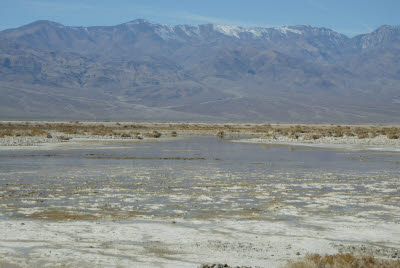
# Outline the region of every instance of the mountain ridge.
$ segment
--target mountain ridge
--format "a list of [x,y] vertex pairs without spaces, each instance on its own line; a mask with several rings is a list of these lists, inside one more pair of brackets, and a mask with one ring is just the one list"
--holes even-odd
[[[96,102],[99,96],[113,108],[114,114],[109,117],[118,120],[118,107],[126,110],[129,106],[140,112],[131,118],[145,117],[147,110],[162,109],[166,118],[172,119],[187,118],[191,119],[206,118],[210,120],[244,120],[332,122],[398,122],[400,117],[399,99],[400,71],[399,65],[400,37],[400,26],[390,26],[384,25],[369,33],[350,38],[327,28],[304,25],[276,27],[271,28],[228,26],[214,24],[192,25],[165,25],[141,19],[113,26],[67,26],[51,21],[37,21],[17,28],[0,31],[0,93],[14,94],[10,87],[20,94],[30,87],[36,90],[41,87],[40,94],[58,95],[62,90],[66,106],[73,108],[76,90],[87,91],[98,95],[90,100],[85,96],[88,103]],[[0,109],[0,117],[7,118],[13,110],[20,109],[25,105],[33,105],[37,116],[46,115],[46,103],[38,101],[32,104],[26,99],[17,105],[4,102],[4,110]],[[80,114],[94,118],[103,112],[77,105],[73,118]],[[16,96],[5,96],[12,101],[16,101]],[[122,116],[126,119],[130,118],[128,113]],[[265,108],[263,103],[275,108]],[[318,105],[318,101],[326,106]]]

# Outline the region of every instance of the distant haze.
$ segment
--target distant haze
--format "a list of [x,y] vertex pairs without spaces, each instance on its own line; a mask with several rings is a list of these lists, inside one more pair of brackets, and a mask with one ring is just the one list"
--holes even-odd
[[140,19],[114,26],[94,27],[71,27],[49,21],[37,21],[25,26],[0,32],[0,119],[54,119],[109,120],[232,121],[285,122],[378,123],[400,123],[400,26],[382,26],[369,33],[350,38],[333,30],[305,25],[266,28],[229,26],[214,24],[170,26]]

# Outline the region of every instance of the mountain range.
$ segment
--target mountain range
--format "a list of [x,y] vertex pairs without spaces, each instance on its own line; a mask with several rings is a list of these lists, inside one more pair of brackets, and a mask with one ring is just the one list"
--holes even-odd
[[165,25],[140,19],[114,26],[72,27],[49,21],[37,21],[22,27],[0,31],[0,119],[143,120],[172,121],[223,121],[335,123],[400,123],[400,26],[382,26],[372,32],[350,38],[333,30],[305,25],[264,28],[246,28],[211,24],[199,25]]

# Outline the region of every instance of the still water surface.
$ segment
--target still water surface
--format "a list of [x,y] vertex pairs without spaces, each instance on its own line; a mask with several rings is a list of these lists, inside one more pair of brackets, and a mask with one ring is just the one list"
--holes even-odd
[[0,151],[1,214],[8,217],[21,216],[47,218],[49,210],[62,209],[73,213],[95,215],[95,217],[173,217],[196,218],[279,219],[295,220],[310,215],[332,216],[359,213],[359,217],[378,218],[390,221],[398,220],[399,202],[400,153],[364,151],[352,151],[286,146],[236,143],[211,137],[202,137],[153,142],[131,143],[116,142],[99,144],[90,143],[70,144],[47,150],[30,150]]

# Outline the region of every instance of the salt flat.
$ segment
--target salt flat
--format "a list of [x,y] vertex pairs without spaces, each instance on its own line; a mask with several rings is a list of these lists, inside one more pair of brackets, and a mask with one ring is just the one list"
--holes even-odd
[[212,136],[160,140],[156,142],[92,141],[73,141],[56,145],[15,150],[0,150],[0,183],[0,263],[25,267],[49,267],[60,266],[77,267],[108,266],[137,267],[197,267],[204,263],[222,263],[260,267],[279,267],[288,261],[303,257],[308,253],[363,252],[381,258],[398,259],[400,243],[399,169],[400,155],[396,152],[357,151],[264,144],[235,143]]

